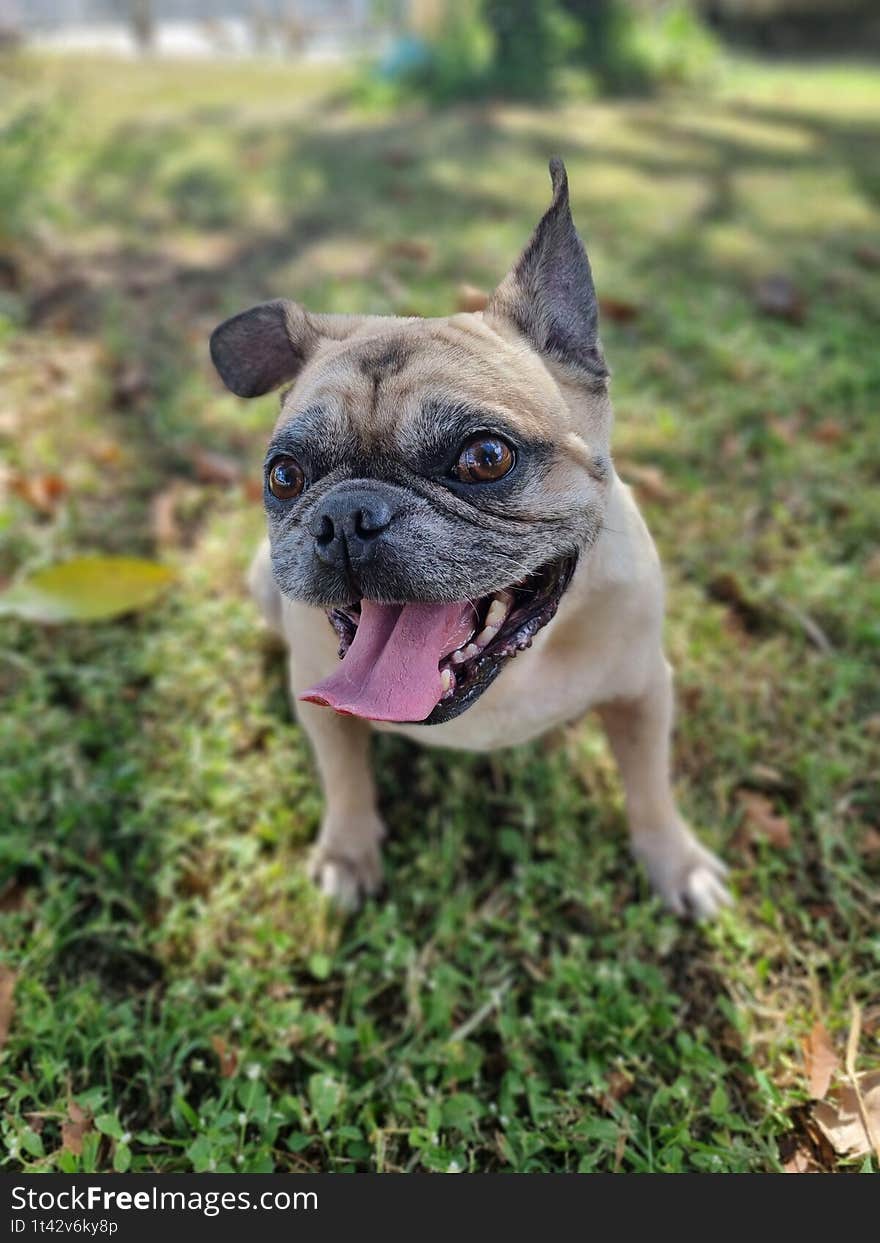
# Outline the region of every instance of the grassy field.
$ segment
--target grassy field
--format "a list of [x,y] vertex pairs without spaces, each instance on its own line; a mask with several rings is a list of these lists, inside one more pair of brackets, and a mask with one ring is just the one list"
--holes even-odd
[[[175,567],[178,581],[161,605],[119,623],[48,628],[7,620],[0,631],[0,979],[16,986],[0,1073],[0,1169],[193,1171],[775,1171],[794,1158],[823,1169],[872,1169],[871,1158],[838,1159],[812,1128],[801,1041],[821,1021],[842,1057],[854,1001],[863,1007],[859,1069],[880,1063],[880,763],[880,352],[880,75],[863,69],[730,67],[712,91],[615,105],[576,99],[543,111],[495,105],[430,115],[354,109],[344,75],[264,65],[135,65],[64,60],[2,67],[8,133],[1,158],[0,422],[7,488],[0,526],[0,579],[79,551],[150,554]],[[602,332],[615,376],[617,469],[635,484],[664,559],[669,587],[668,647],[678,673],[677,784],[683,809],[732,867],[738,906],[706,930],[683,926],[661,911],[627,857],[619,786],[594,724],[492,761],[432,753],[386,738],[377,747],[389,840],[387,893],[346,923],[323,905],[304,878],[303,859],[321,810],[309,757],[285,700],[282,658],[261,631],[241,578],[263,524],[254,486],[277,398],[246,405],[222,391],[207,362],[206,335],[223,315],[284,292],[318,309],[444,314],[454,307],[461,282],[489,289],[504,273],[548,200],[547,156],[563,154],[606,312]]]

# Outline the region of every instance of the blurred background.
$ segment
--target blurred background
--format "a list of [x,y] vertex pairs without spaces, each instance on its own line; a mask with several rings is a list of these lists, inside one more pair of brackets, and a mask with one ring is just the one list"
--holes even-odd
[[[0,1165],[67,1169],[826,1169],[871,1167],[870,1144],[833,1126],[843,1105],[809,1069],[840,1055],[858,1005],[861,1069],[878,1065],[880,773],[880,353],[880,13],[874,0],[61,0],[0,0]],[[220,319],[267,297],[293,296],[316,310],[431,315],[481,308],[549,202],[548,157],[567,162],[574,212],[592,259],[616,404],[616,468],[635,491],[659,544],[669,585],[668,649],[678,672],[677,780],[681,802],[706,841],[732,865],[740,905],[705,937],[661,915],[625,856],[619,791],[603,742],[588,723],[511,758],[443,757],[385,738],[379,747],[383,807],[390,825],[389,896],[343,927],[304,881],[303,860],[321,811],[308,755],[285,700],[283,659],[261,633],[242,578],[262,530],[260,463],[278,398],[242,403],[224,391],[208,365],[207,336]],[[139,557],[124,567],[78,558]]]

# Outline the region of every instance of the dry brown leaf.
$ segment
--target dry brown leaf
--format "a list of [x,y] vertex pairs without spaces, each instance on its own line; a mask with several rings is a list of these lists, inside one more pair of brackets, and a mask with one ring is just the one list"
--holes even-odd
[[784,417],[769,418],[768,423],[775,435],[787,445],[794,445],[800,437],[803,426],[803,419],[799,411]]
[[641,313],[642,309],[639,305],[631,301],[607,296],[603,296],[599,300],[600,315],[605,319],[620,323],[629,323],[638,318]]
[[211,1045],[218,1058],[221,1077],[229,1078],[235,1075],[238,1063],[238,1052],[234,1049],[230,1049],[223,1037],[215,1034],[211,1039]]
[[764,795],[752,790],[738,790],[737,799],[743,810],[745,827],[751,840],[763,839],[776,848],[785,849],[791,846],[791,831],[788,819],[776,813],[770,800]]
[[874,856],[880,853],[880,831],[870,826],[862,834],[858,849],[860,854],[867,856]]
[[491,295],[475,286],[464,283],[459,285],[456,294],[456,307],[458,311],[471,313],[482,311],[488,306]]
[[382,162],[392,167],[397,168],[406,166],[415,162],[416,158],[416,152],[412,149],[402,146],[389,146],[382,151],[379,157]]
[[118,364],[115,371],[111,396],[112,403],[115,407],[127,410],[141,406],[150,398],[152,391],[150,374],[145,363],[139,360],[125,360]]
[[853,255],[863,266],[875,268],[880,267],[880,246],[873,245],[868,242],[855,248]]
[[[837,1087],[827,1100],[819,1102],[813,1107],[813,1116],[821,1130],[839,1155],[856,1157],[869,1154],[874,1150],[861,1113],[857,1092],[851,1083],[844,1083]],[[859,1091],[866,1113],[875,1132],[880,1133],[880,1071],[861,1074],[857,1078]]]
[[190,456],[197,479],[201,482],[207,484],[230,485],[236,483],[241,475],[241,468],[238,462],[227,455],[197,447],[192,452]]
[[428,262],[433,254],[433,248],[430,243],[413,239],[400,239],[389,244],[387,250],[390,257],[422,263]]
[[754,294],[756,305],[762,313],[798,325],[804,321],[806,310],[806,300],[803,293],[786,274],[779,273],[769,275],[758,282],[755,288]]
[[802,1042],[807,1077],[809,1085],[810,1096],[817,1101],[823,1100],[827,1094],[834,1072],[840,1062],[835,1052],[829,1035],[823,1024],[817,1020],[808,1036]]
[[120,464],[124,456],[122,446],[116,441],[108,439],[99,442],[90,449],[90,456],[97,462],[103,465],[114,466]]
[[634,1086],[634,1080],[621,1070],[615,1070],[610,1073],[607,1087],[599,1099],[601,1105],[607,1112],[611,1112],[615,1103],[619,1101],[631,1091]]
[[19,883],[15,880],[10,880],[0,891],[0,912],[6,913],[20,911],[24,906],[27,898],[28,890],[26,886]]
[[0,1051],[5,1046],[11,1024],[14,1007],[14,991],[17,975],[11,968],[0,965]]
[[627,480],[632,482],[641,496],[648,500],[663,504],[669,504],[675,497],[675,491],[668,483],[662,471],[656,467],[627,463],[619,468]]
[[247,477],[243,484],[243,491],[246,499],[253,502],[258,502],[262,500],[263,496],[263,484],[261,480],[251,477]]
[[59,503],[67,493],[67,484],[63,477],[54,473],[14,473],[9,480],[10,489],[33,508],[42,513],[50,515],[56,511]]
[[77,1156],[82,1154],[84,1136],[92,1129],[93,1123],[90,1113],[82,1109],[72,1098],[68,1103],[68,1117],[61,1125],[62,1150],[66,1150]]
[[845,434],[845,429],[838,421],[829,418],[822,421],[812,429],[812,438],[824,444],[829,445],[835,444],[842,440]]
[[153,537],[158,547],[176,547],[180,545],[182,537],[181,529],[177,521],[176,508],[179,497],[179,487],[176,483],[171,485],[153,497],[150,504],[150,521]]
[[799,1174],[820,1172],[820,1168],[813,1159],[811,1154],[806,1150],[801,1148],[797,1148],[792,1155],[783,1165],[783,1169],[785,1173],[792,1173]]

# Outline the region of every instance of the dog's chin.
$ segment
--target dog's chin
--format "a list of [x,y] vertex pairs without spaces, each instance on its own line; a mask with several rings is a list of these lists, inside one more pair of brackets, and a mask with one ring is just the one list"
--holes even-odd
[[[530,647],[534,638],[554,617],[575,570],[578,556],[572,554],[549,563],[524,579],[512,584],[501,586],[472,602],[476,615],[472,634],[458,648],[442,658],[439,667],[441,678],[446,687],[440,700],[426,719],[413,724],[434,725],[452,720],[472,706],[518,653]],[[339,658],[344,658],[355,637],[360,614],[360,601],[351,604],[327,609],[327,615],[339,639]]]

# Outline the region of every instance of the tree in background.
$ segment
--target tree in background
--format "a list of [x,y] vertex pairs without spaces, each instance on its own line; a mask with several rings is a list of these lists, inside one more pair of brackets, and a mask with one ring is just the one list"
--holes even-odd
[[409,8],[409,35],[399,40],[381,68],[385,79],[441,104],[458,98],[489,97],[540,100],[552,95],[565,65],[585,70],[597,91],[604,94],[643,93],[659,82],[686,82],[700,76],[714,55],[714,44],[697,16],[693,0],[413,0]]
[[558,5],[537,0],[484,0],[483,16],[493,39],[493,54],[486,86],[495,94],[506,97],[541,99],[552,93],[555,74],[565,56],[568,32]]
[[650,74],[643,58],[638,53],[634,37],[635,16],[632,5],[624,0],[559,0],[576,27],[578,35],[574,58],[592,74],[597,87],[602,93],[613,94],[632,91],[644,91],[650,84]]
[[155,21],[152,0],[127,0],[126,8],[133,38],[138,51],[143,54],[152,50],[155,42]]

